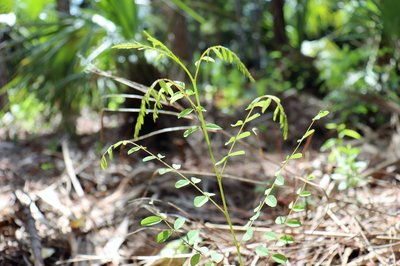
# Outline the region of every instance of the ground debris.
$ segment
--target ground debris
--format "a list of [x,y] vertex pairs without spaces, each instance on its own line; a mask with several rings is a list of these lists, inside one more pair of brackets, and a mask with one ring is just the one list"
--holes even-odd
[[[236,251],[232,243],[228,227],[216,208],[206,205],[201,208],[195,208],[192,203],[195,192],[190,187],[178,191],[174,187],[177,177],[169,173],[162,176],[157,175],[158,166],[154,163],[146,164],[139,160],[127,157],[121,149],[105,171],[100,170],[100,155],[94,138],[84,150],[72,143],[62,145],[60,137],[55,136],[51,138],[44,136],[29,142],[14,143],[8,142],[0,143],[0,265],[40,265],[40,259],[46,265],[117,265],[127,263],[133,265],[164,265],[168,262],[182,265],[183,261],[193,255],[189,249],[183,248],[177,256],[166,251],[166,245],[157,244],[154,238],[159,231],[140,227],[140,220],[152,213],[168,213],[170,217],[185,216],[188,220],[184,230],[199,229],[201,237],[210,249],[217,250],[223,255],[223,263],[235,263]],[[365,155],[370,164],[363,174],[366,181],[362,186],[348,189],[345,193],[338,191],[334,182],[329,176],[332,167],[327,164],[326,155],[310,149],[301,161],[290,164],[285,172],[286,184],[277,194],[278,208],[265,210],[254,225],[254,239],[243,244],[242,251],[246,265],[264,265],[271,262],[267,259],[258,256],[254,251],[257,246],[266,245],[271,252],[285,254],[292,265],[394,265],[400,261],[400,219],[399,160],[392,156],[388,158],[381,155],[377,159],[373,153]],[[235,159],[223,177],[233,222],[240,238],[245,232],[244,226],[253,213],[253,209],[262,197],[262,191],[271,180],[284,155],[267,153],[265,159],[244,161]],[[204,190],[217,194],[218,187],[209,162],[205,159],[192,160],[171,154],[167,154],[173,163],[181,164],[182,173],[200,178]],[[287,228],[275,224],[274,219],[279,215],[289,212],[288,206],[296,198],[296,190],[304,184],[312,194],[305,212],[291,214],[303,224],[298,228]],[[270,230],[280,235],[293,235],[294,243],[290,245],[279,245],[266,241],[263,235]],[[20,197],[16,194],[29,196],[29,204],[22,207]],[[307,183],[303,183],[308,173],[315,173],[316,179]],[[67,157],[64,149],[68,149]]]

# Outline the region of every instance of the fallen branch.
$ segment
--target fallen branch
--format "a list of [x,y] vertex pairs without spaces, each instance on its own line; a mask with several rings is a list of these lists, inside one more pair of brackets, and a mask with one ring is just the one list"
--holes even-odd
[[42,247],[39,235],[35,226],[35,221],[31,213],[31,205],[33,204],[32,200],[27,193],[20,190],[16,190],[14,194],[22,209],[22,213],[23,213],[26,225],[26,228],[30,237],[31,248],[34,260],[34,266],[44,266],[44,262],[41,256],[42,251]]
[[66,169],[67,173],[70,178],[72,184],[77,194],[80,198],[84,196],[84,192],[82,188],[76,175],[70,155],[68,146],[68,142],[65,138],[62,142],[62,151]]

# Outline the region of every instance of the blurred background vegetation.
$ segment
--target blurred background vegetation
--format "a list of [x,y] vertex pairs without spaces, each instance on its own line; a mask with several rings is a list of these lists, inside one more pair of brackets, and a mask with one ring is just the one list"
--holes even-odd
[[[148,86],[157,77],[183,78],[182,73],[167,61],[156,61],[153,54],[134,54],[130,51],[110,49],[113,44],[143,39],[142,31],[146,30],[165,43],[187,64],[208,46],[221,44],[236,52],[256,78],[257,83],[249,84],[235,71],[228,71],[221,65],[213,65],[212,69],[205,69],[202,82],[205,98],[222,111],[234,106],[240,105],[259,94],[302,94],[324,101],[335,114],[336,122],[357,123],[361,122],[376,127],[386,122],[392,114],[400,114],[400,62],[400,1],[396,0],[231,0],[152,0],[1,0],[0,5],[0,126],[5,128],[13,126],[31,133],[50,128],[61,127],[71,133],[75,133],[75,121],[83,108],[98,111],[105,105],[102,95],[129,92],[128,88],[109,79],[84,70],[91,65]],[[108,108],[119,101],[107,101]]]

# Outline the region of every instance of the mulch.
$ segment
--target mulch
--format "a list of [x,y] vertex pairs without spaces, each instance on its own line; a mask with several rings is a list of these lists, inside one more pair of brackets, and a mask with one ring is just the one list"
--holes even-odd
[[[15,142],[3,140],[0,144],[0,265],[189,265],[188,259],[195,253],[191,249],[185,248],[179,238],[191,230],[198,230],[202,241],[197,248],[206,247],[223,255],[220,265],[238,265],[237,255],[224,215],[209,203],[198,209],[193,206],[193,198],[199,194],[192,188],[174,189],[177,177],[171,173],[160,176],[157,172],[160,166],[153,162],[142,162],[143,153],[135,157],[126,155],[127,148],[116,151],[106,170],[100,168],[100,158],[106,147],[115,141],[115,137],[108,137],[108,141],[100,142],[99,133],[80,136],[78,143],[56,134],[40,136]],[[400,265],[400,166],[399,147],[396,142],[400,137],[399,132],[393,131],[383,140],[377,131],[354,144],[363,148],[362,159],[368,162],[368,168],[362,173],[363,181],[359,186],[343,191],[337,190],[337,184],[329,177],[335,166],[328,163],[327,154],[311,149],[304,152],[304,157],[288,165],[284,172],[286,184],[275,192],[279,205],[275,208],[265,207],[254,225],[254,237],[240,246],[245,265],[273,265],[271,258],[261,256],[254,251],[259,245],[267,247],[270,253],[282,253],[289,259],[288,265]],[[259,156],[257,151],[247,150],[250,158],[232,161],[223,178],[232,220],[239,239],[246,231],[244,226],[253,214],[253,209],[263,197],[263,192],[286,155],[285,149],[279,152],[268,152],[263,156]],[[207,154],[207,149],[195,141],[186,143],[184,156],[172,149],[164,152],[169,163],[180,164],[183,174],[202,179],[201,186],[205,191],[216,193],[215,200],[219,203],[218,188]],[[165,213],[171,225],[177,217],[186,217],[186,224],[166,243],[160,244],[155,241],[155,237],[165,226],[161,224],[151,227],[140,227],[140,221],[146,216]],[[307,199],[306,211],[296,213],[289,210],[289,203],[297,199],[296,190],[304,186],[313,194]],[[274,224],[276,216],[289,214],[301,221],[302,226],[297,228]],[[293,244],[282,244],[278,241],[266,241],[264,234],[273,231],[279,236],[286,235],[294,237]],[[317,179],[304,183],[305,177],[313,173]],[[203,257],[201,263],[206,262],[208,258]]]

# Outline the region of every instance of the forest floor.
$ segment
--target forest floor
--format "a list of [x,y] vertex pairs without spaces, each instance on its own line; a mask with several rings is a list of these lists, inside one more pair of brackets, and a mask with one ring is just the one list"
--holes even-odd
[[[152,162],[143,162],[140,158],[126,155],[128,148],[116,151],[106,170],[100,168],[101,153],[111,144],[117,141],[115,129],[107,129],[102,142],[96,126],[92,132],[79,135],[78,141],[69,140],[60,134],[44,135],[18,141],[0,141],[0,265],[190,265],[186,260],[195,254],[181,243],[178,237],[190,230],[199,230],[202,241],[200,245],[224,255],[219,265],[237,265],[237,254],[224,216],[211,203],[197,209],[193,205],[193,198],[197,195],[195,190],[190,188],[177,189],[173,186],[178,177],[171,173],[160,176],[157,172],[160,166]],[[262,256],[254,251],[259,244],[267,247],[270,253],[282,253],[289,259],[288,265],[400,265],[400,155],[399,132],[394,131],[377,130],[352,144],[362,149],[360,160],[367,162],[368,167],[360,173],[361,181],[358,186],[344,190],[337,190],[337,182],[331,178],[336,166],[328,161],[328,153],[323,153],[313,146],[303,151],[304,157],[289,164],[283,173],[287,183],[274,192],[279,202],[276,208],[265,207],[254,225],[254,237],[240,246],[245,265],[273,265],[271,258]],[[233,224],[240,240],[245,231],[244,226],[253,214],[253,210],[263,198],[263,192],[290,150],[273,143],[277,149],[270,149],[261,157],[257,151],[248,150],[248,159],[233,160],[223,177],[223,181]],[[201,146],[201,139],[197,142],[180,144],[179,149],[172,148],[163,152],[169,163],[180,164],[184,174],[202,179],[202,189],[218,194],[218,188],[207,154],[207,148]],[[179,216],[186,217],[186,222],[181,231],[172,236],[173,240],[161,245],[154,238],[164,226],[160,224],[153,227],[140,227],[140,221],[147,216],[158,213],[166,213],[171,224]],[[296,192],[300,187],[312,193],[304,202],[307,210],[300,212],[290,212],[289,204],[298,198]],[[290,214],[290,218],[297,218],[303,224],[300,228],[274,224],[277,216]],[[265,232],[275,232],[278,237],[285,235],[293,237],[293,243],[283,245],[278,241],[265,239]],[[213,141],[222,147],[225,139],[214,137]],[[315,175],[315,180],[305,182],[305,178],[311,174]],[[157,143],[149,141],[149,147],[157,147]]]

